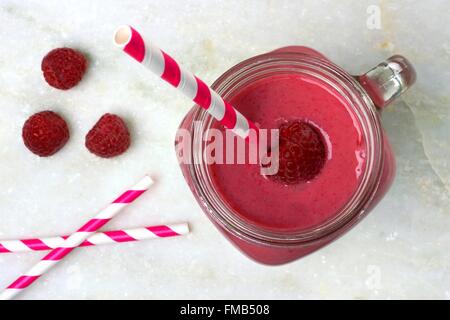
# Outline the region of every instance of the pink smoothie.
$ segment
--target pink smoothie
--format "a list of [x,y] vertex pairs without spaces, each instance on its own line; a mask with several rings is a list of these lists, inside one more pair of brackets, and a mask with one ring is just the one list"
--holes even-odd
[[210,174],[216,189],[224,202],[234,210],[237,215],[249,222],[265,229],[276,231],[299,231],[315,227],[334,217],[341,207],[347,203],[356,190],[365,167],[365,155],[366,145],[358,123],[351,110],[333,89],[311,77],[291,74],[274,76],[257,81],[242,90],[235,96],[231,98],[231,103],[247,117],[264,128],[278,128],[283,121],[299,119],[311,123],[320,131],[327,150],[327,159],[320,173],[310,181],[287,186],[262,176],[258,165],[240,164],[213,164],[209,166]]

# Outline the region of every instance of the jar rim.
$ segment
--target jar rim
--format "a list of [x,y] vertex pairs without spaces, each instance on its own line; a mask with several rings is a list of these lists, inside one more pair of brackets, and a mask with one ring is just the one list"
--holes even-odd
[[351,221],[365,214],[367,204],[371,202],[374,192],[380,183],[383,164],[382,141],[382,131],[379,116],[373,103],[368,95],[355,79],[344,70],[327,60],[298,52],[269,52],[245,60],[229,69],[216,80],[211,87],[226,99],[243,81],[251,81],[250,75],[260,72],[276,72],[293,70],[307,72],[313,76],[318,76],[336,89],[342,96],[347,98],[350,106],[357,112],[358,120],[363,130],[366,141],[366,166],[356,190],[353,195],[334,217],[312,228],[295,232],[284,232],[270,231],[242,219],[233,213],[233,209],[226,204],[217,193],[208,174],[207,166],[203,161],[203,148],[198,144],[203,142],[203,134],[211,125],[214,120],[204,109],[196,107],[193,116],[194,122],[199,121],[203,124],[202,128],[191,127],[193,147],[200,146],[198,153],[192,151],[193,163],[189,168],[193,183],[203,202],[210,218],[222,228],[239,238],[267,245],[296,245],[321,239],[333,235],[336,231],[349,225]]

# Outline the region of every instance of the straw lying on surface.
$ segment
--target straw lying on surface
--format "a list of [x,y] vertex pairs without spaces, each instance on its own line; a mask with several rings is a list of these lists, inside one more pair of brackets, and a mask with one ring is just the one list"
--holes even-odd
[[[189,227],[187,223],[181,223],[179,224],[161,225],[138,228],[100,232],[96,233],[92,235],[79,245],[79,247],[94,246],[106,244],[139,241],[149,239],[163,238],[184,235],[189,233]],[[29,252],[50,250],[58,247],[70,236],[55,236],[53,237],[46,237],[17,240],[8,240],[0,241],[0,253],[10,253]]]
[[60,261],[67,255],[108,222],[126,206],[135,201],[141,195],[152,185],[153,181],[149,176],[146,176],[142,179],[130,189],[126,191],[122,194],[108,206],[85,224],[79,229],[62,242],[60,246],[52,250],[39,262],[32,268],[21,276],[4,290],[0,295],[0,300],[12,299],[19,293],[28,287]]

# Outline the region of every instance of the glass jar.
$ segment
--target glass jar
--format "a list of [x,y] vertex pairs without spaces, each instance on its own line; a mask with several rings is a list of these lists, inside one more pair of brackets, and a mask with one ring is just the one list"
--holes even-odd
[[[327,83],[352,109],[363,133],[366,144],[365,168],[358,186],[350,199],[335,214],[333,218],[312,228],[296,232],[268,230],[239,217],[235,210],[224,201],[212,182],[208,166],[203,157],[206,145],[204,136],[214,120],[208,114],[204,109],[194,106],[181,123],[180,128],[188,131],[192,151],[188,153],[190,161],[180,161],[182,172],[191,190],[204,212],[218,229],[238,248],[249,257],[260,263],[274,265],[286,263],[304,256],[326,245],[346,232],[366,215],[382,198],[392,183],[395,173],[395,159],[390,145],[380,121],[379,112],[415,82],[415,73],[410,63],[402,56],[394,56],[383,62],[362,76],[352,76],[313,49],[298,46],[283,48],[246,60],[233,67],[216,80],[212,86],[221,96],[228,100],[249,85],[265,77],[287,74],[306,74]],[[176,146],[183,141],[177,136]]]

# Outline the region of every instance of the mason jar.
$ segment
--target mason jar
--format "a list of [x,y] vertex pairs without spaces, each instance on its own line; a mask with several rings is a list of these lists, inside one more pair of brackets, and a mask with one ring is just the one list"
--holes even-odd
[[[257,177],[256,169],[249,165],[210,164],[204,156],[208,145],[207,135],[211,128],[222,128],[203,108],[193,106],[179,127],[190,135],[182,137],[178,136],[175,142],[183,175],[199,205],[218,230],[246,255],[259,263],[277,265],[292,261],[315,251],[341,236],[368,214],[387,192],[395,177],[395,158],[380,119],[380,111],[408,89],[415,81],[415,70],[404,57],[397,55],[389,58],[361,76],[352,76],[318,52],[310,48],[295,46],[280,49],[248,59],[231,68],[216,80],[212,86],[221,96],[258,125],[264,124],[270,126],[292,120],[289,113],[300,116],[316,126],[326,139],[328,156],[318,177],[295,186],[285,185],[267,177]],[[187,138],[192,150],[180,150],[180,144],[185,145]],[[358,140],[359,149],[353,153],[352,146],[346,146]],[[278,120],[278,110],[287,110]]]

